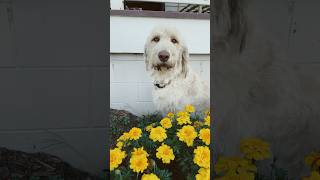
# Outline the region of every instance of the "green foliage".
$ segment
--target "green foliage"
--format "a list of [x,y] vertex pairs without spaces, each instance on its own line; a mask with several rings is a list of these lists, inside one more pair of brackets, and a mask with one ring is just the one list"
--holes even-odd
[[157,167],[155,167],[154,174],[155,174],[162,180],[171,180],[172,173],[165,169],[162,170]]
[[116,169],[120,170],[118,171],[112,171],[110,175],[110,178],[114,180],[129,180],[134,179],[134,178],[133,174],[134,175],[131,171],[131,170],[126,167],[122,166]]
[[150,114],[144,115],[138,118],[138,125],[137,125],[138,127],[143,129],[144,128],[148,125],[154,123],[159,123],[162,118],[161,114],[159,113],[153,113],[155,114]]
[[283,169],[283,168],[278,167],[277,162],[276,164],[277,159],[275,158],[274,158],[272,163],[270,164],[271,170],[270,170],[271,172],[267,174],[260,173],[259,169],[258,168],[258,173],[256,175],[255,180],[270,180],[268,179],[277,180],[289,180],[288,173],[288,171]]

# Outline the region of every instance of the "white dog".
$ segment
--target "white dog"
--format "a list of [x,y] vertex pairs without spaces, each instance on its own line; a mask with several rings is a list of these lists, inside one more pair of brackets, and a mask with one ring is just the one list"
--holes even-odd
[[145,51],[144,55],[147,70],[150,74],[154,81],[153,98],[154,103],[157,110],[163,113],[170,112],[168,111],[175,112],[181,110],[185,105],[190,104],[196,107],[197,110],[207,110],[210,106],[210,96],[209,85],[204,82],[191,68],[188,64],[189,59],[189,55],[187,47],[180,35],[180,34],[174,27],[155,27],[145,42]]

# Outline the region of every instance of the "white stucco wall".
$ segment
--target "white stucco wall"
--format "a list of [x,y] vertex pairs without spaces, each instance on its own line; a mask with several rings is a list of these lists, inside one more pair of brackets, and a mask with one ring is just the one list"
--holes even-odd
[[153,87],[152,81],[146,72],[142,53],[145,40],[150,31],[155,25],[164,24],[174,25],[179,30],[185,39],[189,49],[191,62],[190,63],[192,68],[199,73],[202,78],[209,82],[210,76],[210,27],[209,29],[210,24],[209,20],[174,19],[163,18],[129,17],[111,16],[110,19],[110,100],[110,107],[116,109],[124,109],[138,115],[150,113],[154,111],[154,106],[152,102],[152,98],[151,91]]

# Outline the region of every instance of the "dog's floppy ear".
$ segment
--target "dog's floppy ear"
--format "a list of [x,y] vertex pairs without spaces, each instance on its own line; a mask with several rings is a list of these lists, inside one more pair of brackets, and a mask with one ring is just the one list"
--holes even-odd
[[150,70],[149,67],[149,62],[147,54],[147,49],[145,45],[144,50],[144,54],[143,54],[146,67],[146,70],[149,71]]
[[181,63],[182,67],[182,71],[181,71],[184,76],[185,78],[188,72],[188,68],[189,54],[188,48],[185,46],[184,45],[182,52],[182,58]]
[[219,47],[223,45],[227,47],[228,45],[232,45],[236,52],[241,53],[246,45],[248,30],[248,21],[246,9],[250,0],[215,0],[213,5],[214,13],[214,26],[213,33],[216,38],[214,38],[214,43],[215,47]]

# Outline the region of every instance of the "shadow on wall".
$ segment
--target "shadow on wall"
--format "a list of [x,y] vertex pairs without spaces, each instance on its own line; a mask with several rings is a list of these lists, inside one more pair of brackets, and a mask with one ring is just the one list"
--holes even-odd
[[[318,140],[320,136],[320,122],[318,121],[320,104],[319,96],[312,93],[320,91],[319,76],[319,68],[314,68],[313,74],[290,58],[295,50],[291,45],[294,39],[292,26],[295,22],[292,18],[299,15],[293,13],[292,8],[298,9],[300,5],[304,7],[306,3],[310,6],[319,5],[308,2],[294,6],[291,1],[287,2],[274,1],[220,0],[214,0],[215,13],[213,34],[215,51],[214,58],[214,73],[215,77],[213,86],[215,110],[215,127],[216,157],[223,155],[232,155],[239,154],[238,147],[240,140],[246,137],[260,137],[271,143],[271,148],[275,157],[277,157],[279,165],[289,170],[289,175],[295,178],[300,177],[308,172],[303,161],[304,156],[314,150],[319,150],[320,146]],[[300,49],[300,54],[304,51]],[[307,61],[312,59],[303,59]]]

